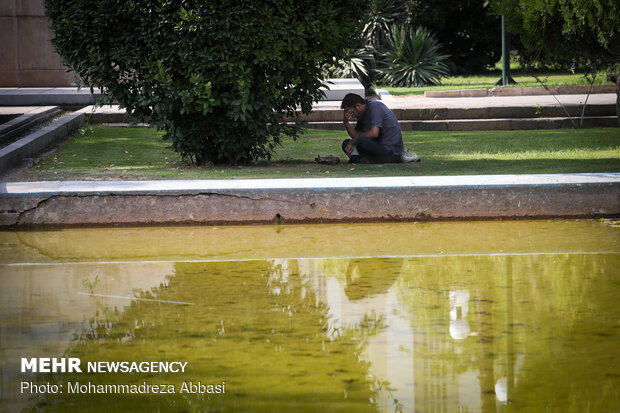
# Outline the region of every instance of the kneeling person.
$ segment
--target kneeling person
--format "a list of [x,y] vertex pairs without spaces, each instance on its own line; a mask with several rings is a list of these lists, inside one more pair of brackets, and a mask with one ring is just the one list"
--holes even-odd
[[[393,112],[382,102],[365,99],[358,95],[351,93],[345,96],[341,104],[341,109],[344,109],[343,123],[351,139],[346,139],[342,145],[343,150],[351,163],[393,163],[419,161],[418,157],[408,152],[404,148],[400,126]],[[356,118],[357,122],[354,128],[349,122],[352,118]]]

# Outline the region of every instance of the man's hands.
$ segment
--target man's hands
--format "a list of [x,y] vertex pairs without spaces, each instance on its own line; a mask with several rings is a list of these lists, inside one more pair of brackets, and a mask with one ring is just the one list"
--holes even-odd
[[358,133],[355,129],[349,122],[351,120],[357,119],[357,114],[354,108],[345,108],[343,115],[343,123],[348,133],[352,140],[346,145],[345,149],[345,153],[350,157],[353,149],[359,137]]
[[353,108],[346,108],[344,109],[343,118],[343,122],[347,122],[355,119],[355,114]]
[[352,155],[352,151],[354,147],[354,143],[353,140],[350,140],[345,147],[345,152],[347,156],[351,157]]

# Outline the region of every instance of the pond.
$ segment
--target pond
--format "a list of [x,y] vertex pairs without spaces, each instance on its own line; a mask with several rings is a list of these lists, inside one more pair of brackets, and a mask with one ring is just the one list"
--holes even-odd
[[[0,411],[53,411],[382,412],[614,411],[620,404],[620,228],[617,222],[605,220],[458,222],[326,225],[68,229],[0,233]],[[78,362],[79,370],[68,368]]]

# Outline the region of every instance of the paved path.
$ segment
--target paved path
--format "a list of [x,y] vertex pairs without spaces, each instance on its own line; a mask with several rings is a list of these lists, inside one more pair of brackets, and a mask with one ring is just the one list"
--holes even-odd
[[92,95],[89,88],[85,88],[81,89],[64,87],[51,87],[49,88],[0,88],[0,106],[31,106],[36,105],[40,106],[59,105],[86,105],[95,103],[97,95]]
[[[473,108],[496,107],[532,107],[538,105],[544,106],[577,105],[582,105],[585,101],[587,95],[569,95],[543,96],[537,96],[470,97],[450,98],[409,98],[405,97],[388,99],[385,103],[392,108]],[[588,104],[615,104],[616,100],[616,94],[591,94],[588,99]]]
[[[446,109],[450,110],[469,109],[481,110],[497,108],[517,108],[534,108],[538,106],[545,107],[558,108],[557,111],[561,111],[561,105],[553,96],[511,96],[507,97],[480,97],[458,98],[427,98],[389,97],[382,100],[390,109],[421,110]],[[107,123],[113,123],[122,122],[126,120],[123,116],[126,112],[114,104],[101,107],[88,106],[82,110],[86,115],[95,114],[100,119],[111,119],[101,121]],[[333,121],[341,119],[340,108],[340,102],[332,101],[324,101],[314,104],[315,111],[313,117],[319,117],[313,120],[329,120]],[[592,94],[588,100],[588,105],[615,105],[616,94]],[[587,95],[558,95],[557,97],[562,104],[569,106],[582,105]],[[331,115],[325,115],[331,111]],[[322,119],[326,116],[330,119]]]
[[[443,108],[475,108],[498,107],[533,107],[537,105],[546,106],[561,106],[560,103],[566,105],[582,105],[588,95],[582,94],[576,95],[556,95],[556,97],[543,95],[531,96],[509,96],[475,97],[441,98],[409,97],[398,97],[390,96],[381,100],[388,106],[393,109],[420,109]],[[615,104],[616,100],[616,94],[591,94],[588,99],[588,104]],[[315,108],[323,110],[332,109],[340,109],[340,102],[321,102],[315,104]]]
[[[553,96],[537,95],[539,96],[503,96],[481,97],[436,98],[414,97],[401,97],[387,96],[382,99],[390,108],[472,108],[495,107],[524,106],[548,105],[555,106],[559,104]],[[5,106],[52,105],[67,104],[71,105],[80,103],[91,104],[92,97],[89,89],[61,88],[0,88],[0,111]],[[612,93],[603,93],[601,94],[591,94],[588,100],[588,104],[616,104],[616,95]],[[585,93],[575,95],[556,95],[557,99],[564,104],[583,104],[586,98]],[[315,104],[315,109],[340,109],[340,101],[327,101]]]
[[37,113],[41,111],[46,106],[40,107],[42,106],[0,106],[0,116],[13,116],[20,115],[28,113]]

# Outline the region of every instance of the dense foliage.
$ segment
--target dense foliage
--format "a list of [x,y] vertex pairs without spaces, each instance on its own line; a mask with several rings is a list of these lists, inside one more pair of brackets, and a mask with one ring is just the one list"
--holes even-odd
[[475,73],[480,72],[493,65],[501,58],[501,26],[499,18],[488,5],[488,1],[480,0],[406,0],[408,22],[416,27],[424,27],[435,34],[436,38],[442,45],[442,51],[451,56],[451,72],[456,73]]
[[313,101],[321,97],[321,66],[334,57],[338,58],[359,32],[366,1],[360,0],[287,0],[239,1],[187,0],[43,0],[55,35],[53,43],[66,65],[76,71],[87,86],[103,88],[105,102],[116,101],[137,119],[150,118],[150,122],[166,132],[163,138],[172,140],[172,148],[195,163],[245,163],[268,156],[283,136],[297,137],[301,126],[287,124],[282,121],[299,107],[303,113],[309,113]]
[[[438,56],[442,58],[436,61],[442,68],[440,76],[445,76],[449,73],[456,74],[480,72],[495,64],[501,58],[501,30],[500,19],[489,6],[488,2],[480,0],[370,0],[369,9],[365,16],[362,36],[365,40],[358,48],[349,50],[346,57],[336,62],[346,69],[342,70],[330,69],[325,74],[347,74],[357,77],[369,90],[373,83],[380,82],[394,86],[393,77],[385,75],[385,69],[392,64],[386,57],[393,57],[394,43],[392,34],[396,31],[405,29],[412,34],[421,28],[427,42],[434,42],[440,50],[436,53],[424,54],[422,60],[428,62]],[[432,76],[432,82],[419,79],[415,82],[400,81],[398,85],[409,86],[424,84],[436,84],[439,77]],[[419,47],[409,37],[404,39],[404,45],[410,49]],[[449,70],[442,70],[445,64]]]
[[616,0],[495,0],[493,6],[498,12],[506,15],[511,31],[520,35],[524,48],[522,55],[525,63],[540,62],[557,65],[564,68],[585,72],[593,82],[597,73],[603,70],[610,72],[609,79],[616,84],[618,125],[620,126],[620,44],[620,3]]
[[519,34],[524,47],[523,56],[529,62],[537,61],[579,68],[611,65],[620,62],[620,4],[615,0],[495,0],[493,5],[497,12],[505,15],[508,21],[510,31]]

